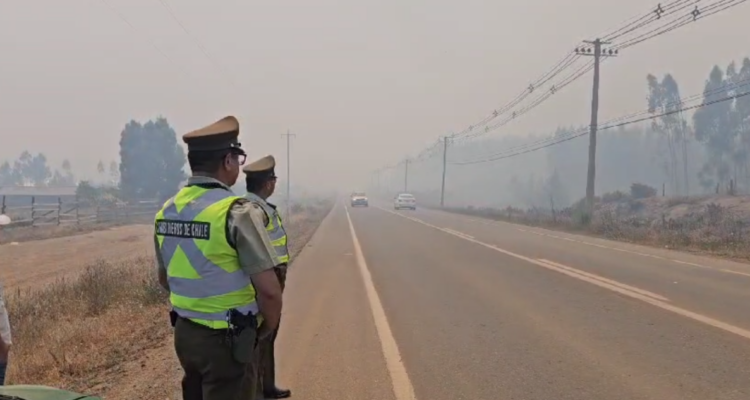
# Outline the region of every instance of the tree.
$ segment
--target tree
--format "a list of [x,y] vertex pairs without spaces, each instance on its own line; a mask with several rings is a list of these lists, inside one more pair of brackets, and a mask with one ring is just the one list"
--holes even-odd
[[20,184],[20,177],[12,166],[6,161],[0,165],[0,187],[5,186],[16,186]]
[[676,193],[687,195],[689,182],[688,173],[688,127],[681,111],[682,106],[678,84],[671,74],[666,74],[660,83],[654,75],[648,74],[647,79],[649,91],[648,102],[648,109],[650,113],[666,114],[652,120],[652,129],[663,136],[667,146],[668,154],[668,159],[664,165],[667,176],[674,186]]
[[126,125],[121,134],[120,147],[120,186],[122,194],[126,199],[146,199],[165,198],[175,193],[185,177],[184,168],[186,160],[184,151],[177,141],[175,132],[170,126],[165,118],[161,117],[143,124],[133,120]]
[[[62,162],[62,174],[63,178],[62,183],[63,186],[71,186],[75,185],[75,180],[76,182],[75,176],[72,170],[71,162],[67,159]],[[59,173],[56,170],[55,173]]]
[[[738,143],[734,148],[733,158],[735,162],[735,174],[742,172],[746,188],[750,188],[750,99],[748,95],[734,99],[733,108],[730,112],[730,125],[734,128],[735,139]],[[733,86],[731,89],[733,94],[745,93],[748,89],[739,89],[740,84],[745,87],[750,79],[750,58],[744,58],[741,69],[736,73],[728,74],[728,78]]]
[[76,190],[76,197],[81,201],[87,204],[91,204],[96,203],[101,195],[100,190],[92,185],[89,181],[83,180],[78,183]]
[[119,184],[120,178],[119,164],[115,161],[111,161],[109,168],[110,182],[112,186],[116,186]]
[[66,178],[59,170],[55,169],[48,183],[48,185],[54,187],[67,186],[67,180]]
[[557,207],[567,206],[569,202],[569,198],[559,174],[557,170],[554,170],[550,176],[546,179],[544,190],[553,210]]
[[[710,190],[715,186],[724,187],[730,179],[732,167],[731,155],[733,150],[734,138],[730,116],[732,106],[731,102],[723,101],[699,108],[694,112],[693,119],[696,139],[704,143],[707,154],[707,158],[699,174],[699,180],[704,189]],[[714,66],[705,85],[703,103],[710,103],[727,97],[730,92],[723,71],[718,66]]]
[[46,156],[40,153],[33,156],[28,151],[24,151],[14,163],[13,168],[17,180],[17,184],[27,186],[46,186],[52,177],[52,173],[47,163]]

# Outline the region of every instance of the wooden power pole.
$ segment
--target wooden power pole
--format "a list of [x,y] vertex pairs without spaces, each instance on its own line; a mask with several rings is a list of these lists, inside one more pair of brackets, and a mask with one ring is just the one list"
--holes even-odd
[[404,183],[404,192],[408,192],[408,173],[409,159],[407,159],[405,160]]
[[442,172],[441,194],[440,197],[440,206],[444,208],[444,201],[445,183],[446,175],[447,157],[447,153],[448,145],[450,137],[446,135],[443,139],[444,145],[443,153]]
[[603,50],[602,45],[610,44],[597,38],[595,41],[584,41],[588,44],[593,45],[593,49],[589,48],[578,48],[575,50],[578,55],[594,56],[594,70],[592,96],[591,116],[590,127],[588,161],[587,181],[586,190],[586,210],[589,217],[593,217],[594,208],[596,161],[597,132],[598,124],[599,93],[600,71],[601,56],[613,56],[617,55],[617,50]]
[[286,190],[286,215],[285,217],[287,221],[291,219],[291,197],[290,170],[290,140],[292,137],[296,137],[296,134],[291,134],[288,129],[287,134],[282,134],[281,136],[286,138],[287,143],[286,144],[287,169]]

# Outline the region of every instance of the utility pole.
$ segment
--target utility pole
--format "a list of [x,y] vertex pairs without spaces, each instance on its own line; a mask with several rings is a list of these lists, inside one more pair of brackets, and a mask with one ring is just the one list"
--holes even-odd
[[593,50],[590,48],[578,48],[574,50],[578,55],[594,56],[594,69],[592,99],[589,145],[587,182],[586,189],[586,207],[589,218],[593,217],[594,208],[596,157],[597,134],[598,122],[599,95],[600,63],[602,56],[617,56],[617,50],[602,50],[602,45],[611,44],[598,39],[591,41],[584,41],[585,43],[593,45]]
[[377,170],[376,173],[376,194],[379,195],[381,194],[381,174],[382,170]]
[[408,171],[409,159],[406,159],[405,162],[405,166],[404,185],[404,192],[408,192]]
[[446,176],[447,154],[448,144],[450,137],[446,136],[442,138],[444,142],[443,161],[442,180],[441,187],[440,206],[443,207],[444,205],[444,200],[445,180]]
[[281,136],[286,138],[287,144],[286,148],[287,164],[287,177],[286,182],[287,186],[286,191],[286,217],[289,221],[291,217],[291,194],[290,190],[291,186],[290,181],[290,142],[292,137],[296,137],[296,134],[291,134],[289,129],[286,134],[282,134]]

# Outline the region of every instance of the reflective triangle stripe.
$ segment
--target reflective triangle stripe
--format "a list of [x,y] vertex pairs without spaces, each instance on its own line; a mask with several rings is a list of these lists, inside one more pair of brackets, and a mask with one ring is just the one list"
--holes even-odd
[[[194,239],[169,236],[162,236],[161,252],[165,265],[169,265],[178,247],[182,250],[193,268],[202,279],[193,279],[168,276],[168,282],[172,293],[180,296],[192,298],[203,298],[221,295],[243,289],[252,283],[242,270],[227,272],[208,259],[198,247]],[[186,221],[192,221],[204,210],[217,202],[233,196],[232,192],[222,189],[211,189],[193,201],[186,205],[178,212],[173,198],[169,200],[163,212],[164,219]]]

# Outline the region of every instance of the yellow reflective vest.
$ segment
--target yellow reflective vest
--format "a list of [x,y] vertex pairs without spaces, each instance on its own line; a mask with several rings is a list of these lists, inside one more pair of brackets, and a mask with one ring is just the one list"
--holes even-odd
[[253,193],[249,193],[245,196],[250,201],[260,205],[268,217],[268,222],[266,226],[266,230],[273,246],[276,251],[276,254],[280,263],[289,263],[289,255],[287,243],[287,236],[279,213],[275,206],[272,205],[260,197]]
[[156,214],[155,229],[161,255],[166,267],[170,292],[170,300],[174,311],[180,316],[214,329],[226,329],[228,310],[236,309],[244,314],[259,314],[255,290],[249,277],[241,270],[236,249],[229,242],[227,236],[227,217],[231,206],[240,198],[224,188],[209,188],[196,185],[184,187]]

